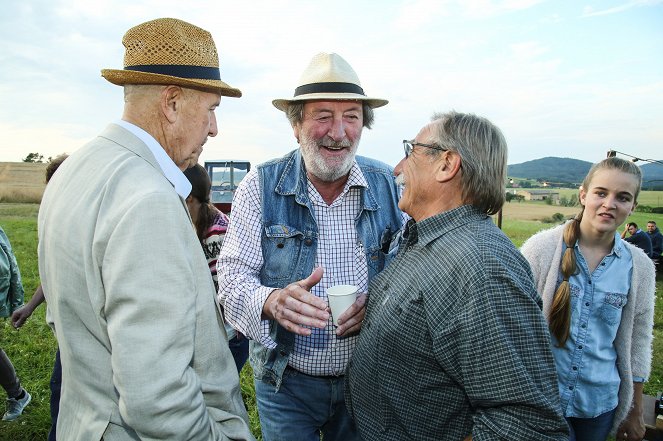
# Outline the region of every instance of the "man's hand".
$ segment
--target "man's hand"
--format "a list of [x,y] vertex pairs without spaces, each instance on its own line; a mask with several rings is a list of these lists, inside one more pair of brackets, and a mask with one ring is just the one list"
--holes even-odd
[[32,314],[36,308],[38,306],[45,301],[43,289],[41,285],[39,285],[36,290],[29,302],[23,306],[13,312],[11,318],[11,322],[14,328],[17,329],[24,325],[27,320]]
[[275,320],[286,329],[296,334],[306,336],[310,335],[312,330],[307,327],[326,328],[330,316],[327,303],[318,297],[310,293],[311,288],[321,281],[323,273],[322,267],[317,267],[308,278],[293,283],[282,289],[275,290],[268,296],[263,307],[263,318]]
[[11,316],[11,321],[13,328],[17,329],[24,325],[27,320],[31,315],[33,311],[28,305],[24,305],[18,309],[13,312]]
[[367,298],[367,294],[361,294],[357,296],[356,301],[342,314],[338,318],[339,325],[336,331],[336,335],[340,337],[351,335],[360,331],[365,315],[365,305]]

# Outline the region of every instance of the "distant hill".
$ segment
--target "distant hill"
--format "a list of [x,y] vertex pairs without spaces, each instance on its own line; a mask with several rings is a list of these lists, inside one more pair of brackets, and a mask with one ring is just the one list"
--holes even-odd
[[[519,178],[544,181],[554,183],[567,183],[576,186],[580,184],[592,165],[591,162],[568,158],[547,157],[518,164],[509,165],[507,174],[511,178]],[[656,163],[645,163],[641,168],[643,175],[643,188],[663,190],[663,165]]]
[[538,159],[508,166],[508,176],[536,180],[540,180],[559,183],[566,183],[579,184],[592,166],[591,162],[568,158],[548,157]]
[[663,190],[663,165],[658,163],[648,163],[640,167],[643,173],[643,188],[652,189]]

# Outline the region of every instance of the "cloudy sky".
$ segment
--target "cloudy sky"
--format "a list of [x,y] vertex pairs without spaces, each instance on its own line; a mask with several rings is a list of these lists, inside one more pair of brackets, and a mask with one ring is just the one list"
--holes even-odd
[[509,164],[550,156],[568,157],[597,162],[610,148],[642,158],[663,158],[663,0],[338,0],[331,2],[291,0],[228,1],[224,0],[3,0],[0,22],[0,161],[19,161],[32,151],[48,156],[74,151],[122,114],[122,89],[105,81],[100,75],[101,68],[122,68],[124,49],[120,41],[127,28],[158,17],[178,17],[211,31],[220,54],[222,79],[245,93],[241,99],[224,98],[217,113],[221,134],[207,143],[200,161],[215,159],[248,159],[255,163],[282,155],[297,145],[284,115],[271,105],[271,99],[291,96],[301,73],[314,54],[323,51],[339,53],[355,68],[368,95],[390,100],[390,104],[377,110],[375,128],[364,132],[359,152],[395,165],[403,155],[401,139],[414,137],[433,112],[452,109],[483,115],[502,128],[510,147]]

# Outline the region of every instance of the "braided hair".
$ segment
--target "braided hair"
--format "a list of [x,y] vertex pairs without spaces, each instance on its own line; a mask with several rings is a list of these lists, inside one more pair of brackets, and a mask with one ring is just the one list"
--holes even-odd
[[[549,328],[558,341],[559,346],[565,345],[570,333],[571,313],[571,300],[569,278],[578,272],[574,248],[577,241],[580,237],[580,225],[584,212],[580,212],[573,220],[566,225],[563,235],[563,239],[566,246],[562,259],[560,270],[563,280],[555,292],[551,308]],[[639,168],[633,163],[620,158],[610,157],[592,166],[582,184],[583,189],[588,190],[594,176],[598,171],[606,169],[615,170],[636,176],[639,180],[634,197],[635,203],[640,190],[642,176]]]

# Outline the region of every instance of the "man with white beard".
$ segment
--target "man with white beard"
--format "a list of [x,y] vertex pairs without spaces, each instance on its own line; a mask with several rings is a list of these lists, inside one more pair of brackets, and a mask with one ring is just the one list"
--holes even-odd
[[[355,155],[363,127],[370,128],[373,122],[373,109],[385,105],[389,101],[366,97],[354,69],[337,54],[320,53],[314,57],[304,72],[292,99],[275,99],[272,104],[286,114],[300,147],[281,158],[260,165],[247,175],[236,191],[230,224],[218,262],[219,298],[229,323],[251,339],[251,362],[255,376],[256,395],[264,440],[319,440],[322,432],[326,441],[359,439],[353,422],[348,415],[344,400],[344,373],[363,321],[368,284],[385,266],[404,221],[404,215],[398,208],[398,193],[391,168],[381,162]],[[334,285],[356,285],[361,293],[354,304],[338,318],[338,326],[334,326],[328,307],[326,289]]]

